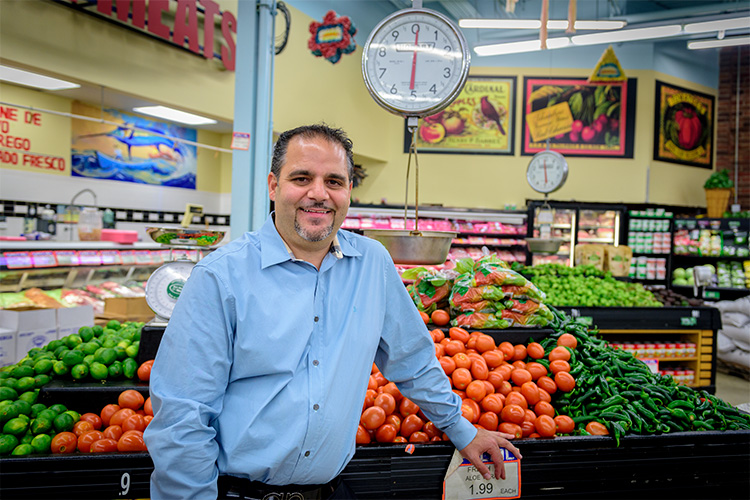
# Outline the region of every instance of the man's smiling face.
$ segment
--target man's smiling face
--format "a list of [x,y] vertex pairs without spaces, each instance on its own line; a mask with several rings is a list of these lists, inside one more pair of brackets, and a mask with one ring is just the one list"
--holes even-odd
[[297,250],[304,252],[328,249],[336,232],[340,227],[346,217],[349,205],[352,185],[348,175],[348,167],[345,151],[341,146],[322,137],[306,138],[298,136],[290,139],[285,160],[278,179],[271,173],[268,178],[270,199],[275,202],[275,224],[281,236],[297,255]]

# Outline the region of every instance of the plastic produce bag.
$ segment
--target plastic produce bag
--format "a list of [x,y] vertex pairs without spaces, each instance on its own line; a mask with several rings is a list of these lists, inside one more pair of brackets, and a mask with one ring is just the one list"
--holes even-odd
[[448,303],[448,298],[452,289],[456,275],[455,271],[432,271],[422,267],[408,269],[402,273],[402,279],[414,279],[414,283],[407,286],[407,290],[419,310],[431,314],[435,309],[447,307]]

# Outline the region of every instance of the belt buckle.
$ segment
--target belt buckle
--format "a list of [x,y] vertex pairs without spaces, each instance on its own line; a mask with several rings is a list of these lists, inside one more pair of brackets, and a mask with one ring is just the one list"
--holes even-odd
[[[305,496],[299,492],[270,492],[263,496],[261,500],[305,500]],[[319,498],[318,496],[313,498]]]

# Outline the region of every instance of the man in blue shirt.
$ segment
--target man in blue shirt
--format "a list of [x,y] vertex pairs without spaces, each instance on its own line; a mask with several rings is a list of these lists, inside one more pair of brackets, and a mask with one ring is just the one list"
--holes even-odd
[[353,168],[352,143],[341,130],[314,124],[283,133],[276,143],[267,185],[276,208],[259,231],[247,233],[204,258],[195,267],[180,296],[163,337],[151,374],[150,391],[155,415],[144,436],[154,463],[150,498],[214,498],[228,494],[216,484],[250,484],[242,497],[259,498],[279,485],[291,485],[291,491],[317,490],[311,497],[330,498],[331,489],[321,487],[339,475],[354,455],[356,433],[373,361],[393,381],[488,479],[490,470],[480,461],[483,451],[491,455],[497,476],[504,475],[501,446],[520,456],[505,434],[478,429],[462,417],[460,397],[451,391],[450,384],[434,354],[433,343],[385,248],[374,240],[339,229],[346,216],[352,188]]

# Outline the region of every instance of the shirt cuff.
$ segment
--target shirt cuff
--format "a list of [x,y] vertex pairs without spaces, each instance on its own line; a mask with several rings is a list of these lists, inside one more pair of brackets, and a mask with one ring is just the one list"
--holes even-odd
[[477,434],[477,430],[469,421],[464,418],[460,418],[458,423],[450,428],[445,430],[446,434],[459,451],[466,447],[474,438]]

